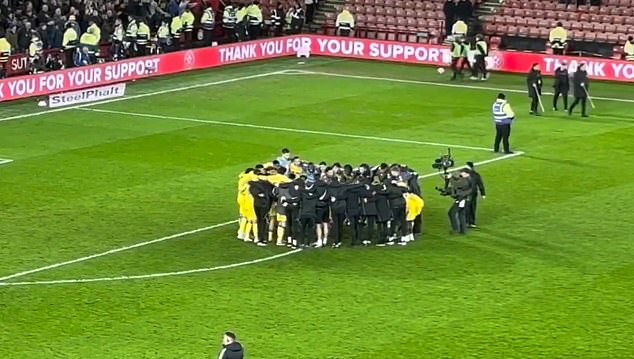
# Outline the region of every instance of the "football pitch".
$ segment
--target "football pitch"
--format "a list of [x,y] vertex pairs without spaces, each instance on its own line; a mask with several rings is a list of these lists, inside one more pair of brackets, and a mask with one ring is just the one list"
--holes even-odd
[[[588,119],[551,111],[552,96],[544,95],[545,116],[529,117],[524,77],[494,74],[489,82],[451,82],[428,67],[317,58],[304,65],[285,59],[140,81],[129,85],[127,98],[55,110],[38,109],[33,100],[1,105],[0,116],[0,358],[207,358],[217,354],[222,332],[235,330],[249,358],[631,358],[634,352],[634,215],[634,89],[632,85],[591,83],[596,106]],[[406,163],[422,174],[425,224],[423,238],[405,247],[299,250],[271,247],[261,248],[236,240],[236,189],[238,172],[277,157],[284,146],[307,160],[357,164]],[[450,147],[457,162],[476,161],[489,193],[479,206],[479,229],[460,237],[450,235],[447,212],[451,202],[433,190],[442,183],[430,164]],[[518,117],[510,139],[515,155],[492,154],[493,126],[489,109],[498,92],[505,92]],[[553,81],[546,78],[545,92]]]

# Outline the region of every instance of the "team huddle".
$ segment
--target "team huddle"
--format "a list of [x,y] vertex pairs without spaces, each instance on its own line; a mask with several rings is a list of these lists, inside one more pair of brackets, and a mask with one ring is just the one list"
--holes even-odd
[[344,228],[349,228],[351,245],[405,245],[422,232],[422,213],[424,205],[418,181],[418,174],[404,165],[384,164],[372,167],[364,163],[355,168],[349,165],[306,162],[296,156],[292,157],[289,149],[283,149],[281,157],[272,162],[249,168],[239,175],[237,200],[240,212],[238,239],[265,247],[268,243],[295,248],[331,246],[337,248],[342,246]]

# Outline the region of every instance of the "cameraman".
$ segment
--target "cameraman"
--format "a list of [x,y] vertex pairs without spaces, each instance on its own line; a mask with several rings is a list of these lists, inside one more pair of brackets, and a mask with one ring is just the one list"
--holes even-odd
[[472,191],[470,182],[467,175],[464,171],[459,174],[455,173],[450,176],[447,189],[448,193],[454,200],[454,201],[448,213],[453,232],[454,233],[465,234],[467,225],[466,220],[466,210],[468,201]]
[[475,166],[472,161],[467,162],[467,167],[464,171],[468,173],[471,184],[472,189],[468,204],[466,216],[466,220],[467,224],[470,228],[476,228],[476,219],[477,203],[478,195],[482,196],[482,199],[486,198],[486,193],[482,178],[480,174],[475,170]]

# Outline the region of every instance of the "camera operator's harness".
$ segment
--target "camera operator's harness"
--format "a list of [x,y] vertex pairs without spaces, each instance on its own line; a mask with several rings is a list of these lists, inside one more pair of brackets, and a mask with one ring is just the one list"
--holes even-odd
[[437,189],[441,195],[446,196],[450,195],[449,190],[450,175],[448,170],[454,166],[455,162],[452,156],[451,148],[447,148],[447,154],[442,154],[439,158],[435,159],[433,164],[431,168],[438,169],[439,174],[444,181],[444,187],[435,187],[436,191]]

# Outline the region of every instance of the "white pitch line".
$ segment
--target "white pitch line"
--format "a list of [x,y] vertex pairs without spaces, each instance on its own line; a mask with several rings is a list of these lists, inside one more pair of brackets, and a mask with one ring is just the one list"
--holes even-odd
[[451,144],[431,142],[392,138],[351,134],[323,131],[271,126],[244,123],[210,120],[182,117],[122,111],[90,108],[81,108],[81,110],[86,111],[132,116],[172,120],[193,122],[224,126],[228,126],[248,128],[270,130],[281,132],[288,132],[350,138],[388,142],[421,145],[448,147],[491,152],[489,148],[470,146]]
[[[511,89],[483,86],[467,85],[463,84],[447,83],[413,80],[399,79],[395,78],[379,77],[346,74],[314,71],[300,70],[294,70],[283,73],[283,75],[318,75],[325,76],[346,78],[390,82],[412,84],[435,86],[443,87],[493,91],[500,92],[520,93],[525,94],[526,90]],[[596,97],[592,96],[593,99],[627,103],[634,103],[634,99],[611,98],[607,97]],[[543,95],[553,95],[553,93],[548,92],[544,92]]]
[[284,257],[301,252],[303,249],[296,249],[294,250],[271,256],[243,262],[219,266],[180,271],[168,272],[140,275],[92,278],[76,279],[68,279],[41,281],[19,282],[0,283],[0,286],[17,286],[40,285],[69,284],[85,283],[104,282],[131,280],[135,280],[185,275],[197,273],[209,272],[240,267],[270,261]]
[[158,91],[122,97],[79,105],[58,108],[56,109],[48,110],[0,118],[0,122],[15,120],[32,117],[70,110],[83,108],[98,105],[147,97],[194,89],[204,87],[226,84],[241,81],[255,79],[285,73],[286,69],[282,71],[278,71],[240,77],[239,77],[216,81],[174,88]]
[[122,247],[91,255],[86,256],[71,260],[53,264],[5,276],[0,278],[0,282],[44,271],[53,269],[72,264],[86,261],[105,256],[121,252],[128,250],[145,246],[185,236],[202,232],[236,223],[237,223],[237,220],[233,220],[217,224],[171,235],[148,241],[138,243]]
[[[475,166],[480,166],[488,164],[499,161],[505,160],[524,155],[526,153],[521,151],[517,151],[511,154],[506,154],[502,156],[489,159],[474,163]],[[435,173],[430,173],[420,176],[419,175],[419,179],[429,178],[430,177],[437,176],[443,172],[433,172]],[[454,172],[468,167],[465,165],[463,166],[455,167],[447,171],[449,172]]]
[[9,159],[0,158],[0,165],[2,165],[10,163],[14,161],[15,160]]

